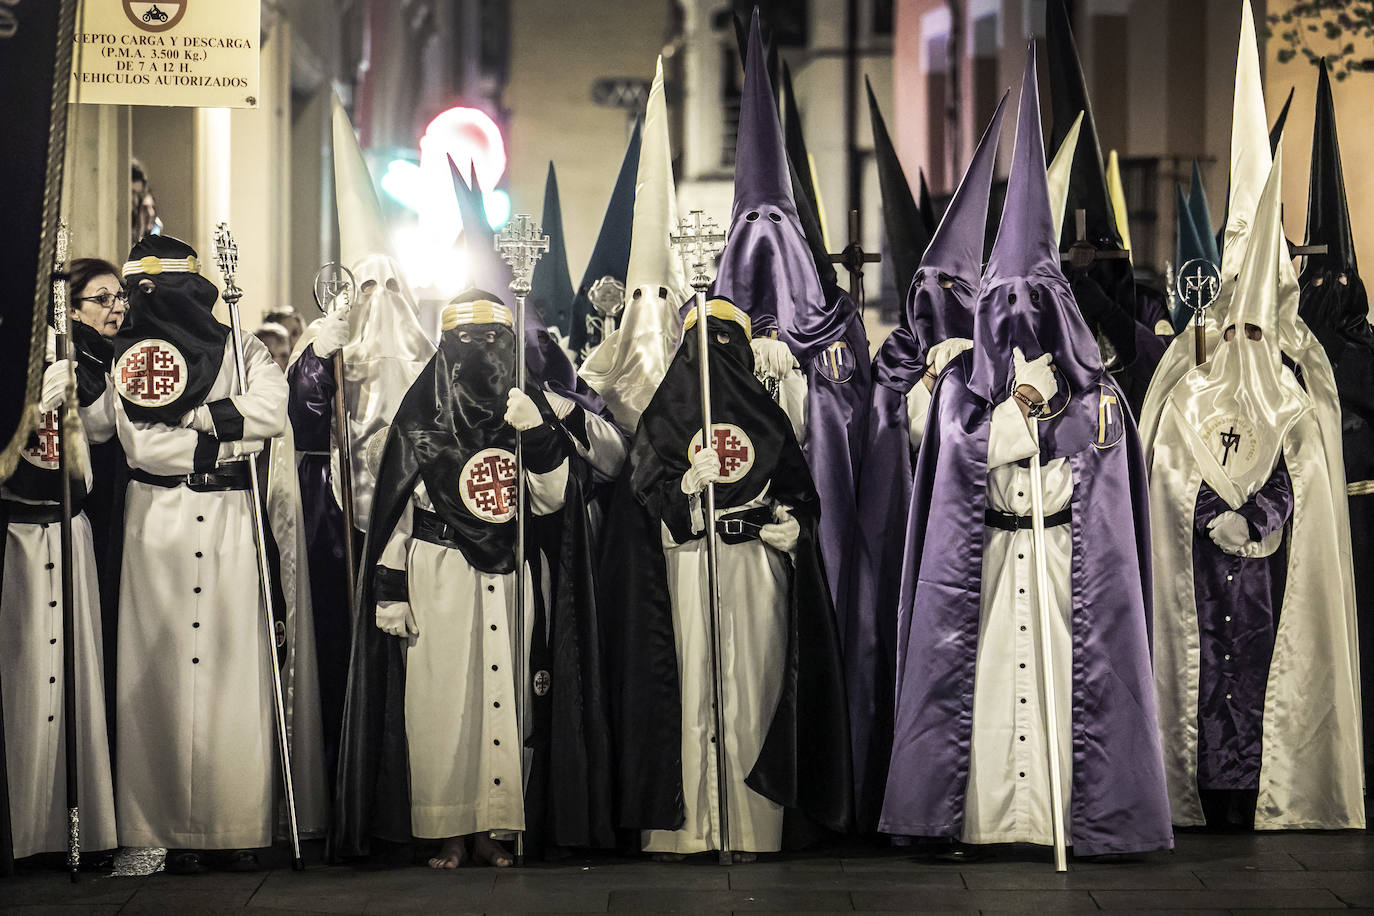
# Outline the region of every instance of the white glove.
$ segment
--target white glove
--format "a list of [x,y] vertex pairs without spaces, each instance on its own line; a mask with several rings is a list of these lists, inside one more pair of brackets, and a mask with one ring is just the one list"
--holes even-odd
[[322,359],[329,359],[344,346],[350,338],[349,317],[351,306],[342,306],[331,311],[324,317],[315,322],[316,334],[312,344],[315,355]]
[[75,386],[75,363],[70,358],[53,362],[45,369],[41,387],[40,408],[43,412],[53,411],[62,404],[69,386]]
[[546,399],[557,418],[561,420],[567,417],[578,405],[573,401],[553,391],[546,389],[544,393]]
[[219,447],[221,461],[253,456],[263,451],[266,441],[262,439],[244,439],[239,441],[221,442]]
[[775,523],[762,526],[759,531],[759,538],[766,544],[781,552],[789,553],[795,550],[799,539],[800,525],[785,505],[779,504],[774,507],[773,512]]
[[212,416],[207,405],[202,404],[184,416],[183,424],[187,427],[208,435],[215,436],[216,432]]
[[376,626],[389,635],[399,637],[418,636],[420,632],[409,603],[400,601],[385,601],[378,603],[376,611]]
[[1034,388],[1046,404],[1058,393],[1058,386],[1051,365],[1052,359],[1051,354],[1046,353],[1028,362],[1020,348],[1013,348],[1014,376],[1013,390],[1024,385]]
[[518,431],[527,431],[542,425],[544,421],[538,407],[530,397],[518,388],[512,388],[509,393],[505,421]]
[[769,379],[780,380],[799,364],[784,342],[769,338],[752,338],[751,346],[754,356],[755,374],[760,377]]
[[713,449],[703,449],[694,456],[691,466],[684,475],[681,482],[681,489],[684,494],[691,495],[699,493],[712,483],[720,479],[720,463],[718,453]]
[[1243,556],[1242,549],[1252,541],[1248,522],[1244,517],[1233,511],[1225,511],[1213,518],[1208,525],[1208,533],[1218,548],[1231,555]]
[[926,361],[930,374],[938,376],[952,359],[973,347],[973,342],[967,338],[951,337],[932,346],[928,351]]

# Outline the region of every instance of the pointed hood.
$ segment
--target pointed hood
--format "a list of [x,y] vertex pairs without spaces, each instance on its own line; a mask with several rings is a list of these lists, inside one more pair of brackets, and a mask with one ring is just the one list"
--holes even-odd
[[1117,250],[1123,247],[1110,200],[1101,150],[1092,110],[1067,11],[1062,0],[1049,0],[1046,10],[1046,44],[1052,115],[1051,146],[1060,146],[1080,111],[1083,117],[1082,133],[1074,158],[1068,187],[1067,208],[1059,238],[1061,250],[1067,250],[1076,239],[1076,225],[1072,214],[1079,209],[1085,210],[1087,239],[1101,250]]
[[923,168],[918,168],[918,177],[919,189],[917,198],[923,227],[928,235],[933,236],[937,225],[937,221],[932,198]]
[[1255,27],[1250,0],[1244,0],[1237,56],[1230,152],[1230,175],[1226,218],[1221,255],[1223,292],[1238,273],[1245,255],[1251,220],[1257,209],[1259,198],[1272,165]]
[[332,97],[332,134],[336,203],[340,236],[340,263],[350,267],[366,256],[377,254],[394,256],[374,184],[350,120],[337,94]]
[[1108,159],[1106,175],[1107,185],[1117,228],[1124,249],[1130,251],[1132,247],[1130,237],[1127,207],[1117,151],[1111,149]]
[[750,316],[754,336],[777,335],[801,358],[809,358],[812,350],[833,339],[834,323],[840,319],[841,297],[828,295],[820,277],[813,243],[809,243],[793,190],[780,122],[765,68],[756,9],[751,27],[737,148],[734,204],[727,242],[720,260],[711,295],[729,300]]
[[693,294],[681,258],[671,245],[671,234],[677,230],[678,212],[673,175],[662,57],[659,58],[647,102],[633,200],[633,221],[626,279],[626,301],[619,327],[588,356],[579,374],[604,397],[618,423],[633,432],[641,415],[666,372],[681,334],[681,308]]
[[904,320],[911,327],[923,354],[933,345],[954,336],[968,338],[972,336],[973,310],[981,275],[991,187],[995,171],[997,150],[1009,92],[1004,94],[975,151],[968,167],[909,285]]
[[737,222],[747,212],[767,203],[795,217],[796,211],[787,164],[785,144],[771,82],[765,64],[766,60],[760,32],[759,12],[754,9],[745,64],[745,79],[742,95],[736,147],[734,197],[731,223]]
[[1203,253],[1196,256],[1205,258],[1215,264],[1220,265],[1220,253],[1217,248],[1216,234],[1213,228],[1206,194],[1198,161],[1194,158],[1188,201],[1188,209],[1191,215],[1192,224]]
[[1304,265],[1304,278],[1317,269],[1358,272],[1344,179],[1329,75],[1324,62],[1319,70],[1311,162],[1307,219],[1307,245],[1328,245],[1328,254],[1308,256]]
[[1039,108],[1035,62],[1036,42],[1028,43],[1014,149],[1002,217],[975,308],[973,367],[968,386],[988,403],[1000,403],[1011,394],[1013,348],[1020,348],[1028,360],[1052,353],[1061,392],[1050,405],[1056,419],[1041,426],[1042,456],[1061,457],[1088,447],[1097,431],[1097,393],[1105,375],[1098,346],[1082,317],[1061,268],[1049,200]]
[[[867,93],[886,235],[886,255],[895,290],[903,296],[911,289],[912,280],[931,240],[892,142],[870,84],[866,78],[865,85]],[[995,120],[1000,123],[1001,108]],[[982,219],[986,219],[986,200]],[[909,320],[904,314],[903,321]],[[981,255],[981,236],[979,240]]]
[[1276,152],[1282,137],[1296,88],[1290,88],[1288,95],[1275,122],[1270,130],[1269,139],[1271,155]]
[[[1196,432],[1190,443],[1204,479],[1235,509],[1267,481],[1279,457],[1288,430],[1312,404],[1307,394],[1283,365],[1280,351],[1281,299],[1285,292],[1280,270],[1288,255],[1281,222],[1281,150],[1275,157],[1257,207],[1225,329],[1235,328],[1230,340],[1220,341],[1208,363],[1189,371],[1170,396],[1182,414],[1186,428]],[[1260,340],[1251,339],[1252,328],[1259,328]]]
[[[1176,274],[1181,271],[1184,265],[1195,259],[1207,259],[1208,252],[1200,238],[1194,224],[1189,204],[1180,186],[1175,184],[1176,225],[1176,246],[1173,266]],[[1169,299],[1171,306],[1170,321],[1176,332],[1181,331],[1193,318],[1193,312],[1169,290]]]
[[580,363],[602,339],[603,324],[601,315],[593,304],[590,294],[595,283],[612,284],[619,305],[623,305],[634,215],[635,186],[641,149],[643,117],[636,119],[603,219],[599,233],[574,300],[570,325],[567,330],[571,349]]
[[790,67],[783,61],[782,66],[782,84],[781,97],[786,151],[796,175],[797,185],[793,192],[799,189],[802,193],[796,196],[797,200],[805,199],[814,213],[820,214],[818,193],[813,179],[811,158],[805,142],[800,115],[793,89]]
[[1070,127],[1047,169],[1047,179],[1056,240],[1061,237],[1069,191],[1069,182],[1073,164],[1079,143],[1084,112],[1080,111]]
[[528,300],[545,325],[556,328],[561,332],[568,329],[574,295],[568,267],[559,193],[554,164],[550,161],[547,173],[541,227],[549,239],[549,249],[536,264],[531,280],[531,289]]

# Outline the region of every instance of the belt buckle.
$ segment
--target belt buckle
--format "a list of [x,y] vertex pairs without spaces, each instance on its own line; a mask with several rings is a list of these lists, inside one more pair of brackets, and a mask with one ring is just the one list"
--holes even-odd
[[727,518],[721,520],[723,524],[722,533],[730,535],[742,535],[744,532],[744,523],[743,519],[735,518]]
[[210,475],[205,472],[194,472],[187,475],[186,480],[188,487],[203,486],[208,484]]

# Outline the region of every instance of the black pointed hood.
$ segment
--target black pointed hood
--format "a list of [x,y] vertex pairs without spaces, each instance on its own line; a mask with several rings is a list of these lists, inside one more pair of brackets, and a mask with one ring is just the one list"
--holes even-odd
[[551,160],[548,168],[541,223],[541,227],[549,239],[549,249],[536,264],[531,280],[531,288],[528,301],[546,325],[565,333],[569,326],[574,294],[567,262],[561,207],[555,168]]
[[1076,210],[1085,210],[1087,237],[1099,250],[1120,250],[1121,242],[1105,178],[1105,170],[1095,121],[1069,19],[1063,0],[1049,0],[1046,13],[1047,30],[1046,45],[1052,114],[1051,147],[1057,149],[1069,132],[1080,111],[1084,114],[1081,135],[1073,163],[1060,242],[1062,250],[1067,250],[1076,239]]
[[1304,266],[1304,276],[1317,267],[1357,272],[1357,265],[1339,146],[1331,88],[1328,73],[1324,65],[1320,69],[1317,92],[1310,175],[1307,223],[1307,245],[1328,245],[1328,254],[1308,256]]
[[936,214],[932,198],[923,168],[918,168],[918,181],[919,185],[918,202],[922,224],[929,235],[933,236],[939,223]]
[[1272,155],[1276,152],[1281,139],[1294,95],[1295,89],[1291,87],[1288,95],[1276,120],[1270,131],[1269,136],[1270,151]]
[[820,205],[811,170],[809,154],[802,129],[801,118],[794,93],[790,67],[784,62],[782,66],[782,78],[781,97],[785,148],[797,175],[797,185],[815,213],[819,215]]
[[886,257],[895,290],[900,297],[905,297],[931,238],[895,150],[871,86],[865,79],[882,203],[887,245]]

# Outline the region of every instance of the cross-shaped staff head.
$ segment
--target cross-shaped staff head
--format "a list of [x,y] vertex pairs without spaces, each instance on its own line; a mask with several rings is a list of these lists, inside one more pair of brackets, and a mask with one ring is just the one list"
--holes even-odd
[[689,268],[691,285],[698,292],[704,292],[711,282],[710,271],[716,257],[725,247],[726,236],[716,223],[701,210],[691,210],[689,216],[680,219],[677,233],[670,234],[670,240]]
[[238,254],[238,250],[227,222],[220,222],[216,227],[214,239],[218,264],[225,281],[225,288],[222,295],[228,304],[235,304],[242,295],[235,282]]
[[1219,295],[1221,284],[1221,275],[1216,265],[1204,258],[1196,258],[1185,263],[1179,270],[1177,277],[1177,291],[1180,300],[1193,311],[1200,321],[1207,308],[1211,306]]
[[515,296],[522,299],[530,293],[533,269],[543,253],[549,250],[550,239],[528,214],[519,214],[510,219],[495,240],[495,249],[512,269],[514,275],[510,287]]

